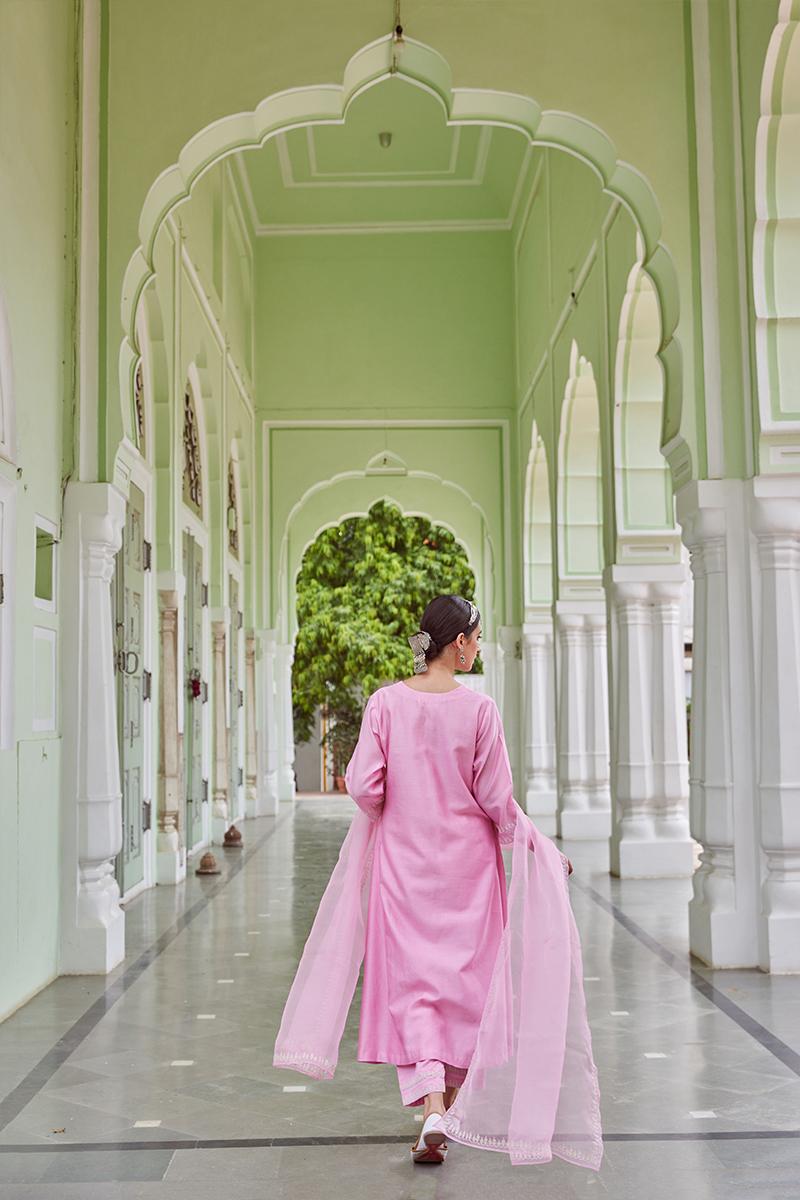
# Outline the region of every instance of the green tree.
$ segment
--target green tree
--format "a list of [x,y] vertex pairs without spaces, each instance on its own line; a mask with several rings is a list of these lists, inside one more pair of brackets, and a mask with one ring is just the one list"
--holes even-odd
[[[310,739],[316,706],[323,705],[337,732],[331,732],[335,774],[342,774],[356,742],[365,699],[381,684],[408,676],[412,670],[412,652],[406,638],[417,629],[426,604],[437,594],[454,593],[474,600],[475,579],[463,550],[450,532],[423,517],[405,517],[396,505],[383,500],[374,504],[366,517],[351,517],[321,532],[305,553],[297,581],[297,607],[298,627],[292,677],[295,739],[301,743]],[[483,672],[479,658],[472,671]]]

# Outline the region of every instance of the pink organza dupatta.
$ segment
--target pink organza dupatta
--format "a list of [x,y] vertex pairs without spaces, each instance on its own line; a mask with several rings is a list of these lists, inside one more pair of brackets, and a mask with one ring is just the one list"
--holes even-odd
[[[551,839],[541,834],[517,804],[507,921],[498,951],[470,1068],[455,1101],[445,1116],[444,1126],[449,1138],[475,1147],[508,1153],[512,1165],[544,1163],[556,1156],[578,1165],[598,1170],[603,1154],[598,1085],[585,1006],[580,942],[571,907],[563,857]],[[286,1002],[274,1049],[273,1066],[294,1069],[318,1079],[334,1077],[340,1043],[365,950],[367,905],[375,836],[379,822],[359,810],[354,817],[319,907]]]
[[569,898],[565,860],[553,842],[541,833],[520,807],[513,836],[512,867],[508,898],[508,915],[478,1033],[476,1048],[464,1083],[443,1121],[448,1136],[467,1145],[508,1153],[513,1166],[548,1162],[555,1155],[574,1164],[598,1170],[603,1152],[598,1083],[585,1007],[581,947]]

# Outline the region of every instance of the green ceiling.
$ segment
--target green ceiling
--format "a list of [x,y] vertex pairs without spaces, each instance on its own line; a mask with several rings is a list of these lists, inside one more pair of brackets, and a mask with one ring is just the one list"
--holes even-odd
[[[384,227],[394,225],[508,228],[520,193],[526,149],[524,136],[511,130],[483,125],[448,126],[441,101],[425,88],[390,78],[363,91],[349,106],[345,124],[324,124],[292,130],[271,140],[260,150],[244,152],[238,158],[254,228],[261,235],[311,231],[327,228]],[[381,146],[378,134],[387,130],[393,136],[389,148]]]

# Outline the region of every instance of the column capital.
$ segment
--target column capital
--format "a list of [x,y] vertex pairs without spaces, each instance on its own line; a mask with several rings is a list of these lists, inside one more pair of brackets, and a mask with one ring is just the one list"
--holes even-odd
[[497,643],[503,656],[509,658],[521,658],[522,627],[518,625],[507,625],[497,627]]

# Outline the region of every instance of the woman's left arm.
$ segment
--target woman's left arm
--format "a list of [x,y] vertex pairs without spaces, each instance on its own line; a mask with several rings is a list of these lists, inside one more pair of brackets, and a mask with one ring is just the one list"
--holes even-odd
[[378,820],[385,797],[386,758],[383,737],[380,726],[380,702],[375,691],[368,699],[364,709],[358,741],[345,771],[345,781],[347,792],[357,805],[373,820]]

